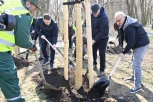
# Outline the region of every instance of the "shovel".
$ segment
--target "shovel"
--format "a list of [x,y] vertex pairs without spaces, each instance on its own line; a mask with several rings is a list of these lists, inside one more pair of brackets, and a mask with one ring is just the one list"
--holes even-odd
[[99,96],[103,96],[107,87],[108,87],[110,83],[109,80],[110,80],[118,65],[121,60],[121,58],[120,56],[115,66],[108,77],[109,78],[104,78],[104,77],[99,79],[93,86],[90,91],[94,91],[95,93],[95,91],[99,93]]
[[38,62],[38,67],[40,74],[41,75],[44,87],[58,91],[59,91],[61,90],[57,88],[52,85],[47,83],[42,70],[40,63],[36,54],[36,52],[34,52],[36,58],[37,64]]
[[[68,66],[72,69],[74,69],[75,68],[73,63],[70,61],[69,60]],[[60,57],[64,60],[64,58],[62,54],[55,48],[55,50],[54,48],[55,52],[57,52]],[[53,47],[53,46],[45,37],[44,40],[46,40],[51,47]]]

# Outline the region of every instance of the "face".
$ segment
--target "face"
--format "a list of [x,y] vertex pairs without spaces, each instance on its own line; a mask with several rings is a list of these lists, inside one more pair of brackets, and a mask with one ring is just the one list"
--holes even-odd
[[115,18],[115,22],[121,27],[123,26],[125,18],[125,16],[118,16]]
[[30,13],[34,13],[37,9],[37,7],[29,2],[26,2],[26,6]]
[[98,17],[98,16],[100,13],[100,9],[96,12],[98,13],[93,14],[94,17]]
[[70,17],[68,20],[69,25],[72,25],[72,19]]
[[49,20],[43,19],[44,23],[48,26],[50,25],[51,21],[51,19]]

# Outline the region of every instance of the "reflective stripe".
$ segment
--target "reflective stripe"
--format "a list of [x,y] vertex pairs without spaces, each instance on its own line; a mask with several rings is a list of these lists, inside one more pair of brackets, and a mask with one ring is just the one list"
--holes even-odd
[[0,43],[8,46],[14,47],[16,45],[12,43],[0,38]]
[[14,32],[12,31],[5,31],[7,34],[14,35]]
[[17,97],[12,98],[8,99],[5,100],[9,101],[12,101],[17,100],[23,97],[20,95]]
[[24,7],[18,7],[14,8],[11,8],[5,11],[8,12],[15,10],[28,10]]

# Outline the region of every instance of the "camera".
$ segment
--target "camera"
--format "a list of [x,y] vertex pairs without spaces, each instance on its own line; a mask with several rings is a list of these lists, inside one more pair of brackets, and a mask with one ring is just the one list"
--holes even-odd
[[12,31],[14,29],[15,25],[16,21],[15,23],[15,17],[13,15],[5,13],[2,13],[0,16],[0,30]]

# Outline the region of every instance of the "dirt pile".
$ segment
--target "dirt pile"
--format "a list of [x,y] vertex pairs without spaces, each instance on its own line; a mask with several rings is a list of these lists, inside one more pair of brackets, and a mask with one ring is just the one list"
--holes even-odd
[[15,64],[17,68],[18,69],[25,68],[23,67],[28,67],[30,65],[32,65],[30,64],[32,63],[27,60],[21,58],[17,58],[13,57]]
[[83,83],[82,87],[78,90],[75,89],[75,75],[74,70],[70,70],[69,73],[69,79],[68,81],[64,79],[64,72],[63,68],[56,68],[51,71],[47,71],[47,70],[44,71],[44,75],[46,79],[47,83],[48,83],[56,87],[62,89],[59,91],[57,91],[49,89],[44,88],[39,80],[41,79],[39,78],[33,78],[33,82],[34,81],[38,83],[40,84],[39,87],[41,87],[40,90],[40,91],[44,92],[47,96],[47,98],[55,102],[105,102],[103,101],[107,99],[107,93],[104,93],[106,94],[102,96],[104,97],[99,97],[98,93],[94,92],[92,92],[88,93],[89,89],[89,84],[88,86],[89,81],[87,77],[87,72],[84,76],[83,74]]

